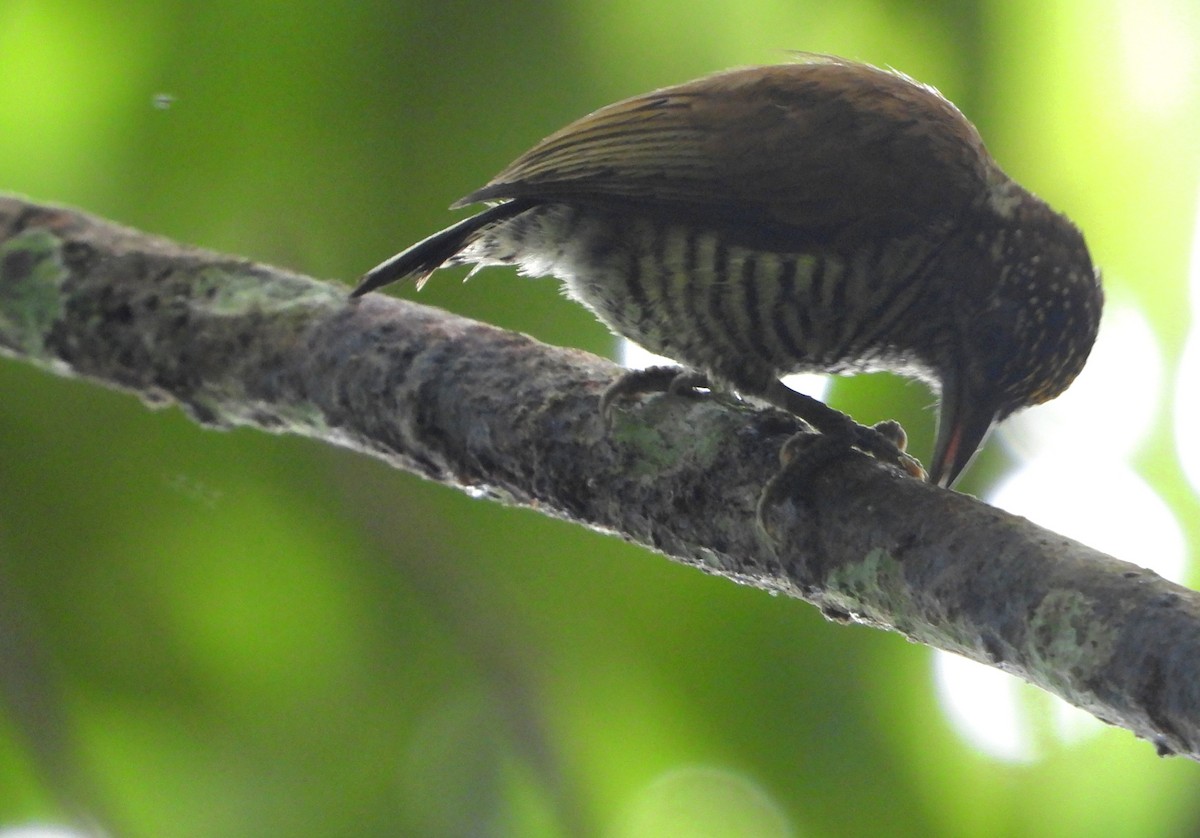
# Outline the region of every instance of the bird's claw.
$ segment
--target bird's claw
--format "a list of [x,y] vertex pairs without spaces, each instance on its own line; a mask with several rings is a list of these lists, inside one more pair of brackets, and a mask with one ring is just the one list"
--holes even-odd
[[885,420],[872,425],[871,429],[878,433],[890,442],[901,452],[907,451],[907,444],[908,440],[906,432],[900,423],[895,420]]
[[765,515],[769,508],[785,498],[803,499],[811,485],[811,478],[815,472],[856,448],[887,464],[898,467],[911,477],[927,480],[926,472],[918,461],[904,451],[907,443],[907,436],[901,425],[892,419],[870,427],[854,424],[848,433],[815,433],[804,431],[793,435],[784,442],[779,453],[781,468],[765,485],[756,505],[756,516],[760,530],[770,535],[765,522]]
[[613,419],[613,408],[618,401],[640,394],[664,392],[674,396],[692,396],[702,389],[712,389],[708,379],[703,374],[680,367],[670,366],[653,366],[641,369],[628,370],[604,390],[600,398],[600,411],[606,426],[611,428]]
[[802,430],[788,438],[783,444],[779,452],[780,468],[765,485],[756,503],[756,518],[760,530],[775,541],[766,524],[766,514],[770,508],[785,499],[802,499],[806,496],[812,475],[827,464],[843,456],[850,450],[852,443],[848,438]]
[[855,424],[851,445],[885,463],[899,468],[911,477],[924,481],[928,479],[927,473],[918,460],[906,453],[907,435],[902,426],[894,420],[886,420],[869,427]]

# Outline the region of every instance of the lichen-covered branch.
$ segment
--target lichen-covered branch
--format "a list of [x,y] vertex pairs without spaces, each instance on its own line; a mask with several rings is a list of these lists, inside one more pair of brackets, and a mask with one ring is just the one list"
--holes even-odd
[[825,467],[764,511],[769,537],[756,519],[756,502],[778,467],[779,446],[798,429],[791,417],[718,400],[654,394],[620,405],[607,429],[597,410],[599,396],[620,372],[612,363],[408,302],[376,295],[351,303],[344,287],[148,236],[74,211],[0,197],[0,351],[54,371],[128,389],[153,406],[178,403],[201,423],[301,434],[371,454],[426,477],[611,532],[709,572],[807,600],[831,616],[893,629],[914,640],[998,666],[1155,743],[1159,751],[1200,758],[1200,595],[967,497],[915,481],[863,456],[850,455]]

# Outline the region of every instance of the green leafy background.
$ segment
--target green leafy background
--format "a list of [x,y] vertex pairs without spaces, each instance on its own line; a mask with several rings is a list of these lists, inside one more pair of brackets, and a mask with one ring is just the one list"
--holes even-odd
[[[104,823],[122,834],[163,836],[314,835],[750,836],[1190,834],[1200,827],[1200,766],[1156,758],[1152,747],[1116,729],[1068,745],[1045,735],[1037,759],[1010,764],[976,751],[955,732],[938,704],[929,651],[882,632],[830,625],[811,607],[708,577],[606,536],[469,497],[307,440],[198,429],[175,408],[152,413],[133,398],[0,358],[0,825]],[[344,281],[456,217],[445,209],[542,136],[606,102],[730,66],[786,60],[789,49],[835,53],[899,69],[939,87],[977,123],[1003,167],[1085,228],[1110,292],[1149,316],[1166,357],[1177,358],[1187,330],[1187,273],[1198,173],[1197,8],[1177,1],[790,2],[786,0],[396,3],[0,0],[0,188],[73,205],[151,232]],[[456,275],[438,276],[419,299],[561,344],[612,355],[613,339],[550,282],[490,269],[463,288]],[[921,387],[876,376],[839,386],[834,400],[866,422],[895,415],[910,429],[918,455],[931,445],[930,395]],[[1175,465],[1166,406],[1137,463],[1196,539],[1196,501]],[[964,488],[979,492],[1005,469],[1003,452],[990,449]]]

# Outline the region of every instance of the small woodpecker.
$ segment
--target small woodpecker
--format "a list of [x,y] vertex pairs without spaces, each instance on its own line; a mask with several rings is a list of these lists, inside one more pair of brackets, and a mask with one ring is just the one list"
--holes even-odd
[[1080,372],[1095,341],[1104,295],[1080,230],[1002,172],[970,122],[936,90],[897,73],[829,56],[807,56],[798,63],[731,70],[603,107],[547,137],[454,207],[487,201],[492,206],[422,241],[365,274],[353,297],[410,276],[420,285],[444,264],[515,265],[527,276],[559,276],[569,293],[615,332],[704,376],[712,386],[788,410],[823,432],[919,475],[921,467],[903,452],[903,433],[894,422],[868,428],[779,382],[781,376],[801,372],[852,373],[885,369],[924,380],[940,393],[938,431],[928,476],[940,486],[952,485],[998,420],[1059,395]]

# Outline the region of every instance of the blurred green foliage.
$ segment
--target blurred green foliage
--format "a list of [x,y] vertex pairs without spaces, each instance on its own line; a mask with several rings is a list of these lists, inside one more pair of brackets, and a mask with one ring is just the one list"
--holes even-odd
[[[705,576],[600,534],[468,497],[306,440],[200,430],[175,410],[151,412],[129,396],[0,361],[0,824],[105,822],[122,834],[163,836],[258,835],[1154,835],[1191,833],[1200,826],[1200,770],[1117,731],[1047,749],[1037,762],[1012,766],[975,752],[954,733],[938,707],[926,650],[881,633],[826,624],[813,608]],[[319,3],[0,0],[0,188],[72,205],[163,235],[345,281],[454,217],[443,209],[542,136],[598,105],[728,66],[786,60],[786,49],[828,52],[896,67],[945,91],[978,125],[1004,167],[1084,227],[1114,297],[1143,307],[1169,356],[1180,346],[1198,165],[1197,53],[1163,71],[1162,31],[1200,44],[1200,17],[1183,4],[1004,0],[969,2],[736,0]],[[610,336],[548,281],[523,281],[490,269],[463,288],[451,275],[431,283],[421,300],[558,343],[611,353]],[[918,454],[931,444],[926,390],[877,376],[842,386],[836,398],[865,421],[896,415],[911,431]],[[1165,432],[1145,452],[1145,468],[1182,514],[1195,502],[1175,473]],[[972,487],[1001,468],[992,453]]]

